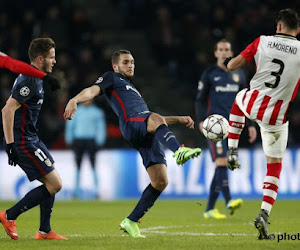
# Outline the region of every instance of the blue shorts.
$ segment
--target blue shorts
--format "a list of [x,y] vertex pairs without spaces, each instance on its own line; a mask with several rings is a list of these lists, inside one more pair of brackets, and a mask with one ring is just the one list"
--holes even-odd
[[214,162],[216,158],[219,158],[226,157],[228,147],[227,143],[227,139],[226,139],[222,141],[220,141],[215,143],[209,140],[207,140],[209,149],[211,154],[212,159]]
[[148,113],[144,113],[135,115],[130,117],[126,123],[125,121],[121,127],[123,136],[130,146],[138,150],[143,160],[143,163],[146,168],[153,165],[158,164],[166,164],[165,155],[162,146],[158,140],[156,139],[154,135],[150,134],[147,130],[147,121],[148,117],[153,113],[150,112]]
[[38,138],[31,141],[27,141],[23,144],[19,142],[15,142],[16,148],[19,154],[19,165],[23,170],[26,174],[29,180],[32,181],[40,178],[44,176],[54,170],[53,163],[54,165],[54,161],[47,148],[42,141]]

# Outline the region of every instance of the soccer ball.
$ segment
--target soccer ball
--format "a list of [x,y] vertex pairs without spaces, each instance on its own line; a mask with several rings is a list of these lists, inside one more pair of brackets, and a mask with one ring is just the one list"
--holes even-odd
[[227,138],[229,130],[229,124],[226,118],[222,116],[217,114],[214,114],[209,116],[204,120],[203,125],[203,135],[208,139],[214,142],[221,141]]

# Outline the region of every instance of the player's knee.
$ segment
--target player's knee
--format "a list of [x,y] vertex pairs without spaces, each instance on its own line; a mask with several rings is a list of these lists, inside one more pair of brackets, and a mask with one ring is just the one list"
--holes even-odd
[[165,118],[162,116],[158,114],[154,114],[156,113],[153,114],[152,113],[148,119],[148,124],[147,128],[149,133],[154,133],[159,126],[163,124],[167,124]]
[[62,182],[60,181],[56,181],[55,183],[51,183],[50,186],[49,184],[47,188],[49,192],[51,195],[55,195],[57,193],[62,189]]
[[168,184],[168,180],[166,179],[162,180],[156,182],[152,184],[154,188],[160,191],[162,191],[166,188]]

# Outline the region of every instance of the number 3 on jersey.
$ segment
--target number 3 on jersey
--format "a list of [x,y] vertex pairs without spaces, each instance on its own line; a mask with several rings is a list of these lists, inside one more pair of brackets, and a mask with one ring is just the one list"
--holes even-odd
[[283,72],[284,68],[284,64],[281,60],[277,59],[273,59],[272,62],[276,64],[279,64],[280,68],[279,71],[276,72],[272,71],[271,74],[272,75],[276,77],[276,80],[274,84],[269,83],[265,82],[265,85],[270,88],[275,88],[279,85],[280,79],[280,77]]

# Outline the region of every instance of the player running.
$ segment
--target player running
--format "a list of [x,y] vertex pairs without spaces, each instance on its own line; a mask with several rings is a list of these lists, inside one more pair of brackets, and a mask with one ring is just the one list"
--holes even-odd
[[259,124],[261,130],[262,144],[267,163],[267,171],[263,186],[263,198],[260,213],[253,223],[259,232],[258,239],[269,239],[275,236],[268,234],[268,219],[273,205],[277,197],[280,174],[282,167],[282,159],[287,146],[288,132],[288,113],[292,103],[297,93],[300,81],[300,42],[295,38],[299,31],[299,18],[297,13],[291,9],[284,9],[279,12],[276,22],[277,24],[275,36],[261,36],[256,39],[243,51],[236,57],[232,59],[228,58],[224,63],[229,70],[234,70],[242,66],[254,58],[256,65],[256,72],[250,82],[250,89],[245,89],[239,92],[237,95],[230,114],[229,121],[230,126],[228,140],[228,167],[232,170],[240,167],[237,155],[237,148],[241,132],[244,126],[245,116],[255,121]]
[[[44,95],[44,89],[43,80],[34,77],[30,77],[23,75],[19,75],[14,84],[11,95],[2,110],[3,127],[5,139],[5,145],[9,164],[14,166],[19,165],[26,174],[30,181],[38,180],[43,184],[29,192],[17,203],[9,209],[4,211],[0,212],[0,221],[5,229],[6,233],[14,240],[18,240],[18,235],[15,221],[19,215],[40,204],[40,227],[34,238],[38,240],[51,239],[67,240],[50,229],[50,218],[56,193],[61,189],[62,185],[60,177],[54,167],[54,161],[45,145],[40,140],[37,135],[37,130],[36,126],[40,110],[43,103]],[[55,57],[55,44],[53,40],[49,38],[37,38],[31,42],[28,53],[33,66],[46,73],[51,73],[56,62]]]
[[103,94],[116,114],[119,118],[119,123],[123,136],[130,146],[138,150],[143,160],[144,165],[150,178],[151,182],[144,191],[140,200],[130,215],[121,222],[120,228],[133,237],[137,238],[146,237],[141,235],[138,225],[138,221],[153,205],[156,200],[168,184],[167,171],[165,156],[161,143],[174,152],[177,164],[183,164],[189,159],[200,155],[202,149],[198,148],[193,149],[186,147],[181,147],[173,133],[169,130],[168,125],[178,123],[183,124],[190,129],[194,129],[194,121],[188,116],[162,116],[149,110],[147,105],[137,89],[133,85],[132,80],[134,73],[135,64],[134,59],[130,51],[124,50],[120,50],[113,53],[112,58],[112,65],[114,72],[107,72],[96,81],[95,85],[85,89],[69,101],[66,107],[64,115],[65,119],[72,119],[77,109],[77,104],[93,99],[95,96]]

